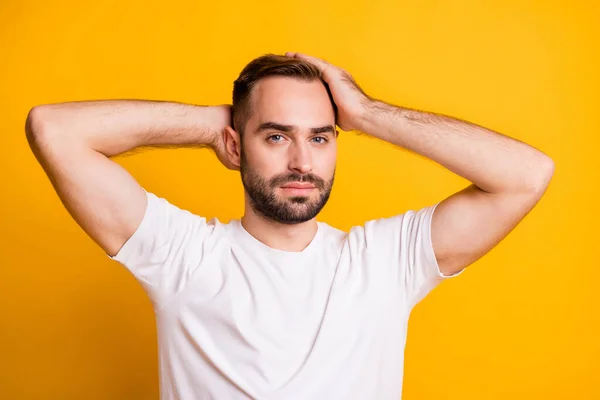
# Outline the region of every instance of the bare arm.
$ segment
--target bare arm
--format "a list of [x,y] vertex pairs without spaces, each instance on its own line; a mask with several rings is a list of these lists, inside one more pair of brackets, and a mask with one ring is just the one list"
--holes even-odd
[[550,157],[529,145],[478,125],[445,115],[394,106],[367,96],[347,71],[317,58],[298,53],[288,52],[286,56],[303,59],[316,65],[322,72],[338,108],[337,124],[344,130],[358,130],[388,142],[405,148],[432,160],[470,181],[471,185],[441,201],[432,217],[431,237],[436,258],[441,272],[446,275],[457,273],[483,256],[504,238],[529,212],[539,201],[549,184],[554,172],[554,163]]
[[170,102],[135,100],[102,100],[98,101],[74,102],[36,106],[29,113],[26,123],[26,135],[32,151],[48,176],[60,199],[70,214],[88,235],[109,255],[114,256],[141,223],[146,207],[146,196],[144,190],[126,170],[109,158],[141,146],[171,146],[210,147],[218,151],[221,131],[230,123],[230,109],[228,105],[206,107]]
[[393,106],[374,99],[367,108],[364,124],[360,125],[361,130],[381,139],[408,149],[435,161],[473,183],[469,186],[440,202],[432,219],[432,241],[440,271],[446,275],[457,273],[483,256],[505,238],[532,209],[541,198],[550,182],[554,169],[554,164],[551,158],[535,148],[517,140],[469,122],[448,116]]

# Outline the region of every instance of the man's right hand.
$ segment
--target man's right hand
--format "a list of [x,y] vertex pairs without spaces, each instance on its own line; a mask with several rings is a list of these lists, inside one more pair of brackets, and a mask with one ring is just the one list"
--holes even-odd
[[212,147],[220,160],[228,169],[238,169],[228,159],[223,141],[223,132],[231,123],[230,106],[196,106],[177,103],[136,100],[108,100],[104,101],[75,102],[37,106],[30,111],[26,123],[26,135],[31,148],[49,178],[65,208],[86,233],[111,256],[115,255],[140,224],[148,204],[145,191],[128,171],[109,158],[139,146],[168,145]]
[[214,151],[217,157],[223,165],[227,168],[231,170],[235,170],[239,171],[239,167],[230,162],[229,158],[227,154],[224,139],[224,131],[227,126],[232,126],[231,111],[231,105],[222,105],[218,106],[213,106],[217,109],[222,113],[220,126],[221,124],[222,128],[214,132],[215,136],[214,136],[210,146]]

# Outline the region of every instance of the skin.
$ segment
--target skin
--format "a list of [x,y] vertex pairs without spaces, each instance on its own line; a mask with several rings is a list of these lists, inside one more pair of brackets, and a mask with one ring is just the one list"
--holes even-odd
[[288,52],[285,56],[298,58],[312,63],[320,69],[338,108],[338,126],[344,130],[357,130],[426,157],[471,182],[469,186],[443,199],[436,209],[431,222],[431,241],[440,272],[447,276],[457,273],[482,257],[507,236],[541,199],[549,184],[554,172],[554,162],[550,157],[533,147],[511,137],[473,123],[441,114],[421,111],[405,107],[395,106],[368,96],[362,91],[348,72],[323,60],[303,54]]
[[[392,105],[367,96],[346,70],[305,54],[288,52],[286,56],[301,59],[312,63],[320,69],[329,87],[338,110],[337,126],[346,131],[360,131],[429,158],[471,182],[469,186],[441,201],[432,217],[431,236],[433,248],[440,271],[446,276],[455,274],[482,257],[506,237],[540,200],[553,176],[554,166],[552,159],[540,151],[520,141],[478,125],[442,114],[431,113]],[[248,230],[260,240],[275,248],[300,250],[311,241],[316,228],[305,223],[289,226],[262,219],[253,210],[243,217]],[[262,176],[269,176],[270,166],[285,161],[289,170],[291,157],[289,153],[278,161],[270,157],[272,153],[253,142],[247,153],[259,151],[260,157],[252,156],[249,165],[255,166]],[[259,112],[269,113],[268,109],[277,102],[277,97],[259,97]],[[286,116],[296,116],[296,109],[274,106],[277,111],[287,110]],[[302,101],[300,114],[312,107]],[[294,148],[303,157],[316,154],[307,150],[306,155]],[[279,95],[286,96],[286,91],[282,90]],[[319,112],[319,107],[315,107],[313,112]],[[265,94],[277,93],[269,90]],[[228,151],[229,158],[234,152]],[[231,161],[239,164],[237,159]]]
[[[325,205],[330,195],[334,179],[337,153],[337,135],[334,111],[324,85],[319,81],[307,82],[292,78],[274,76],[259,81],[252,91],[253,112],[244,129],[243,138],[243,149],[239,133],[230,126],[225,128],[223,135],[228,161],[240,171],[245,191],[245,211],[241,220],[243,227],[260,241],[273,248],[294,252],[301,251],[311,242],[317,231],[316,217]],[[298,191],[285,189],[281,186],[295,182],[307,182],[314,185],[313,189]],[[263,124],[270,123],[291,126],[286,129],[275,126],[259,129]]]
[[[431,222],[431,239],[438,266],[444,275],[454,274],[481,258],[507,236],[541,199],[554,174],[554,161],[544,153],[518,140],[475,124],[445,115],[397,106],[366,96],[347,71],[323,60],[298,53],[285,53],[289,56],[310,62],[320,69],[338,110],[336,122],[326,90],[320,81],[303,82],[288,78],[268,78],[258,84],[253,92],[254,112],[245,127],[242,150],[239,134],[231,128],[229,105],[202,107],[168,102],[117,100],[77,102],[36,106],[30,111],[26,123],[27,140],[66,208],[83,230],[110,255],[114,255],[139,226],[146,208],[146,193],[131,175],[110,157],[141,146],[165,145],[186,146],[211,146],[222,163],[229,169],[240,170],[246,191],[243,226],[260,241],[273,248],[288,251],[302,251],[313,239],[318,227],[314,217],[326,202],[333,182],[335,170],[337,132],[310,132],[315,128],[338,125],[344,131],[359,131],[426,157],[471,182],[469,186],[443,199],[436,209]],[[293,180],[314,183],[317,188],[311,192],[293,193],[284,191],[280,186]],[[257,132],[264,122],[291,125],[294,131],[274,129]],[[317,136],[330,138],[325,145]]]

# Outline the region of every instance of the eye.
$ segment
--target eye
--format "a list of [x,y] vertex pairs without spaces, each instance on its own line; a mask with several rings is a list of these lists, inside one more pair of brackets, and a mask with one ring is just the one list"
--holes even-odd
[[276,135],[272,135],[267,138],[267,140],[273,141],[276,142],[280,142],[280,140],[270,140],[273,138],[278,137],[283,138],[283,136],[279,134],[274,134]]
[[315,137],[312,139],[323,139],[317,143],[319,144],[323,144],[329,140],[324,137]]
[[[282,141],[283,137],[284,136],[279,134],[275,134],[268,137],[267,140],[273,142],[278,143]],[[328,142],[328,138],[322,137],[317,136],[310,139],[313,140],[318,139],[317,144],[324,144],[324,143]]]

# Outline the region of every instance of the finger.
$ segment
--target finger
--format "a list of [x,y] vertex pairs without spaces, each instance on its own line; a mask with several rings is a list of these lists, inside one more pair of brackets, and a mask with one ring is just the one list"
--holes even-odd
[[329,82],[333,79],[336,74],[337,68],[334,66],[328,63],[324,60],[301,53],[295,52],[288,52],[294,56],[292,57],[306,61],[316,66],[322,73],[325,80]]
[[314,57],[301,53],[296,52],[294,53],[290,52],[290,54],[293,54],[293,57],[307,61],[311,62],[316,65],[321,69],[324,70],[330,67],[331,65],[324,60]]

